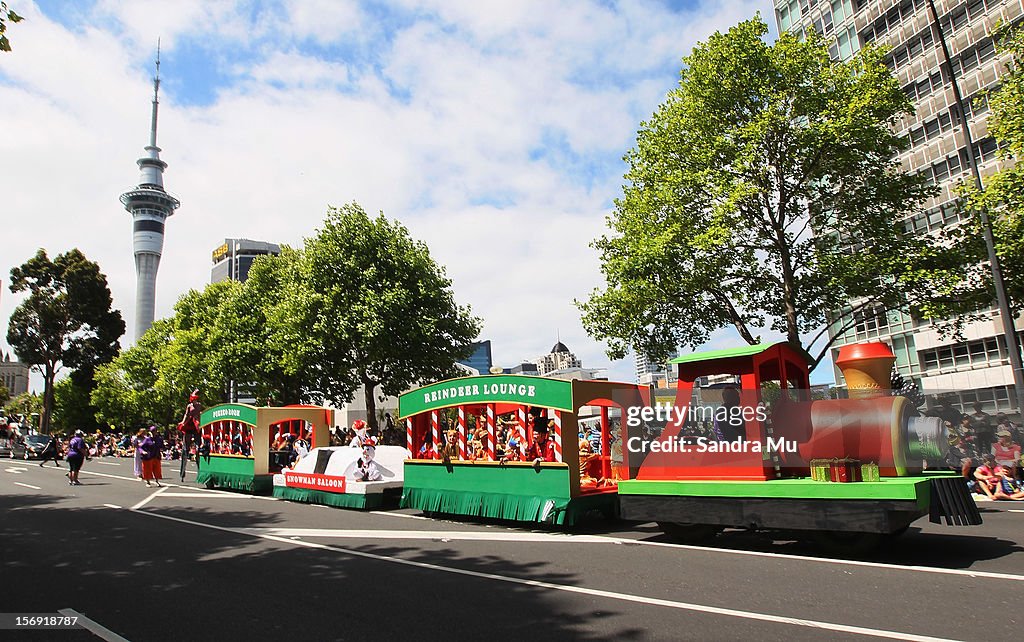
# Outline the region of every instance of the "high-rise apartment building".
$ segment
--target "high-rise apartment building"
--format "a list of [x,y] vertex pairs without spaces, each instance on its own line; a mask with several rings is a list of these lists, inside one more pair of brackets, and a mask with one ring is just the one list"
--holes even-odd
[[[944,58],[927,0],[775,0],[776,18],[780,31],[788,30],[801,35],[811,28],[830,39],[832,59],[848,59],[868,42],[890,47],[886,60],[907,96],[912,100],[916,113],[900,122],[899,133],[908,135],[910,146],[899,157],[906,171],[923,173],[940,191],[904,223],[909,234],[924,234],[962,220],[954,188],[959,181],[972,181],[964,138],[961,133],[951,84],[945,69]],[[892,345],[900,372],[917,380],[925,391],[956,391],[963,409],[978,400],[988,412],[1015,410],[1013,377],[998,311],[992,310],[984,319],[967,326],[964,342],[941,336],[930,320],[918,318],[910,311],[874,310],[856,314],[854,326],[842,334],[832,348],[833,361],[841,346],[867,340],[881,340]],[[999,86],[1005,63],[996,52],[992,34],[997,22],[1015,24],[1024,20],[1023,0],[935,0],[939,21],[949,47],[953,69],[964,99],[975,152],[983,180],[1002,166],[996,155],[996,143],[987,130],[988,108],[984,93]],[[1024,319],[1017,319],[1017,329],[1024,327]],[[836,369],[837,381],[842,382],[841,373]]]
[[673,359],[679,356],[678,351],[672,351],[666,361],[662,363],[653,362],[644,354],[638,352],[634,352],[635,364],[635,374],[636,382],[642,385],[649,385],[654,384],[658,385],[663,381],[666,385],[677,382],[677,368],[667,366],[667,361]]
[[245,281],[253,263],[258,256],[267,255],[280,255],[280,245],[262,241],[255,241],[247,239],[225,239],[224,243],[212,251],[211,284],[227,280]]
[[532,361],[537,367],[539,376],[545,376],[555,371],[559,370],[583,367],[581,362],[559,339],[548,354],[536,358]]

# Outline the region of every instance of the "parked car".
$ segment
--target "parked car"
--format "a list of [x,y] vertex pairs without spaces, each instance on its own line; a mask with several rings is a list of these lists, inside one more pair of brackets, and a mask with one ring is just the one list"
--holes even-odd
[[43,450],[49,442],[51,438],[47,435],[33,434],[25,437],[23,444],[23,452],[22,457],[26,460],[39,458]]

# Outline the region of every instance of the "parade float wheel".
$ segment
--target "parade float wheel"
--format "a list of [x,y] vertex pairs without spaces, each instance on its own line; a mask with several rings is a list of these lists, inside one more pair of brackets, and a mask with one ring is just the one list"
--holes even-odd
[[665,535],[681,543],[697,543],[704,542],[713,538],[722,528],[715,525],[691,523],[661,522],[657,522],[658,526]]

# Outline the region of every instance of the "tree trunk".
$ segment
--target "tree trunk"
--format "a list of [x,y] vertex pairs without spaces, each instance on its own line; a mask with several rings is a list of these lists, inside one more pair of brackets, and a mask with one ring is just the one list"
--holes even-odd
[[374,381],[364,374],[360,378],[364,387],[364,399],[367,415],[368,432],[375,434],[379,433],[379,428],[376,413],[376,408],[375,389],[378,382]]
[[45,365],[44,378],[44,389],[43,406],[40,421],[39,431],[44,434],[49,434],[50,430],[50,418],[53,405],[55,370],[53,364],[48,363]]

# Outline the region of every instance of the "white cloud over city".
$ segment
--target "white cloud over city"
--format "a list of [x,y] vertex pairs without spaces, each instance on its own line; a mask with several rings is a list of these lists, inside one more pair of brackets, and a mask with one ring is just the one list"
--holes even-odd
[[7,290],[8,273],[42,246],[54,255],[76,246],[102,267],[133,337],[135,279],[129,218],[117,197],[139,179],[135,163],[147,141],[155,43],[163,43],[159,144],[166,162],[165,185],[183,204],[169,221],[157,288],[157,317],[168,316],[178,295],[209,283],[211,251],[229,236],[298,245],[318,227],[328,206],[352,201],[402,221],[448,270],[458,299],[485,320],[481,338],[492,340],[495,360],[505,366],[543,353],[560,337],[588,366],[609,367],[612,378],[631,378],[632,363],[609,364],[602,346],[585,335],[573,302],[601,284],[597,258],[588,243],[603,231],[604,219],[621,190],[624,153],[632,146],[637,128],[676,83],[680,59],[698,41],[758,12],[770,19],[771,5],[763,0],[722,3],[463,2],[444,0],[376,4],[351,1],[37,3],[10,0],[9,5],[27,18],[7,31],[15,51],[0,56],[0,94],[5,132],[0,137],[0,190],[4,200],[0,316],[5,322],[19,300]]

